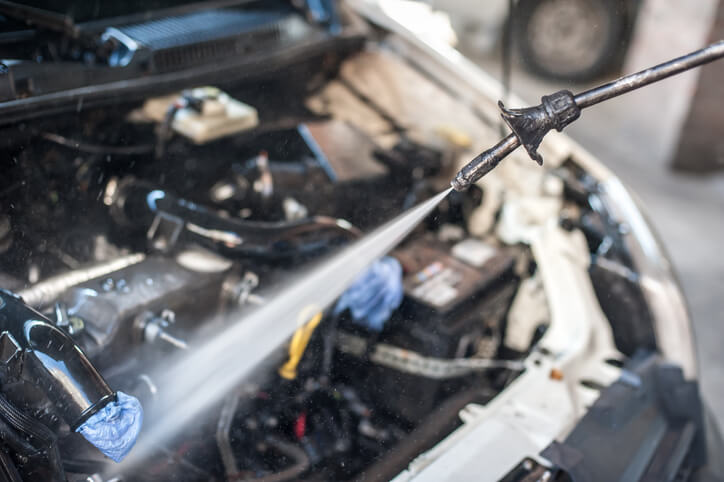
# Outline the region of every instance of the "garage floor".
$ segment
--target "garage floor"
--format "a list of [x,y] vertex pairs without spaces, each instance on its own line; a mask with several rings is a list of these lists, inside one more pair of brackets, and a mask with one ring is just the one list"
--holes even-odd
[[[662,110],[667,100],[681,91],[674,81],[666,81],[651,92],[635,92],[585,111],[579,121],[565,131],[620,176],[642,200],[646,211],[671,256],[689,302],[696,333],[704,395],[722,426],[724,419],[724,349],[724,217],[724,174],[701,176],[677,174],[668,168],[668,159],[673,143],[670,123],[662,124]],[[543,81],[530,75],[519,65],[513,68],[512,81],[513,91],[531,105],[540,103],[540,96],[564,88],[577,92],[587,87]],[[500,60],[496,55],[478,56],[460,47],[466,54],[493,76],[500,77]]]

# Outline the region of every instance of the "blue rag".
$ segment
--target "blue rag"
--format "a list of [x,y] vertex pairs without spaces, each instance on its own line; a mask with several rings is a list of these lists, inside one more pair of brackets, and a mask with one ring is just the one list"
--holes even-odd
[[122,392],[117,392],[117,400],[108,404],[89,418],[86,422],[79,427],[76,431],[82,434],[89,442],[95,446],[104,454],[116,462],[120,462],[130,451],[135,443],[140,431],[143,420],[143,411],[140,403],[137,399]]
[[374,331],[380,332],[394,310],[400,306],[403,298],[402,269],[400,264],[395,258],[387,256],[373,263],[342,295],[335,306],[334,313],[337,314],[349,308],[353,319],[360,324]]

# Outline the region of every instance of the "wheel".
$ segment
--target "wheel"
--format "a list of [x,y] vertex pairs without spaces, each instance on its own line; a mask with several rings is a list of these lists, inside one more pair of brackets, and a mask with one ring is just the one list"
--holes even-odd
[[589,80],[601,75],[620,58],[620,50],[625,43],[626,11],[620,0],[519,0],[514,19],[514,30],[517,44],[522,58],[528,68],[537,74],[556,79],[579,81]]

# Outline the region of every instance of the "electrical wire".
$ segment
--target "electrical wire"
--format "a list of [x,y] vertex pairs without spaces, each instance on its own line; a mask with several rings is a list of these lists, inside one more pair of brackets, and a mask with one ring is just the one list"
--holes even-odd
[[432,379],[449,379],[461,377],[473,373],[497,369],[519,371],[525,369],[525,363],[521,360],[511,360],[480,358],[455,358],[449,359],[429,357],[413,351],[383,343],[372,344],[358,336],[340,332],[337,337],[337,347],[340,352],[367,359],[372,363],[394,369],[401,372],[413,374]]
[[129,146],[113,146],[88,143],[68,138],[54,133],[44,132],[40,134],[43,139],[61,146],[66,147],[91,154],[135,155],[145,154],[153,151],[154,146],[150,144],[135,145]]
[[259,477],[245,477],[240,474],[232,474],[228,476],[228,480],[241,481],[268,482],[281,482],[293,480],[298,480],[300,475],[304,473],[310,466],[310,461],[305,451],[301,448],[291,443],[284,441],[272,436],[268,436],[265,440],[268,444],[276,449],[280,452],[294,461],[293,465],[281,471]]
[[62,466],[57,444],[57,437],[53,431],[40,422],[34,419],[18,409],[7,399],[0,394],[0,415],[9,426],[16,430],[29,435],[41,443],[46,452],[49,464],[54,472],[58,473],[62,473]]

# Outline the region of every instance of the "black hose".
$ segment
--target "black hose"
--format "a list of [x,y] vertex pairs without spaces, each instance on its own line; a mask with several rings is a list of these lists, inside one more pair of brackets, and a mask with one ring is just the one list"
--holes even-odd
[[91,154],[133,155],[139,155],[149,153],[154,150],[154,146],[149,144],[143,145],[121,146],[116,146],[93,144],[68,138],[54,133],[44,132],[41,137],[46,140],[62,146]]
[[238,478],[233,476],[229,476],[229,480],[240,481],[267,482],[283,482],[293,480],[298,480],[301,475],[311,466],[306,452],[295,444],[283,441],[275,437],[270,436],[266,440],[267,443],[278,450],[283,454],[294,460],[294,464],[284,470],[260,477],[244,478]]
[[[247,256],[270,259],[289,259],[295,256],[317,254],[332,246],[358,238],[362,233],[346,221],[320,216],[298,220],[273,222],[253,221],[224,217],[208,208],[131,178],[125,178],[118,184],[110,210],[111,216],[119,225],[146,230],[152,233],[154,247],[163,251],[169,251],[182,235],[224,255],[231,256]],[[159,239],[155,239],[157,231],[163,232]]]
[[7,453],[0,449],[0,479],[4,481],[11,482],[23,482],[22,478],[11,458]]
[[46,452],[49,465],[52,471],[57,474],[64,474],[63,470],[57,444],[57,437],[51,429],[18,409],[8,400],[4,396],[0,395],[0,415],[10,426],[16,430],[29,435],[39,441]]
[[100,472],[103,468],[105,462],[97,460],[66,459],[68,458],[62,460],[65,471],[76,474],[91,474]]
[[18,409],[8,400],[4,396],[0,395],[0,415],[15,429],[28,434],[39,440],[47,443],[55,441],[56,437],[52,430],[47,427]]
[[37,448],[31,444],[7,423],[3,417],[0,417],[0,440],[12,450],[20,454],[31,454],[37,451]]

